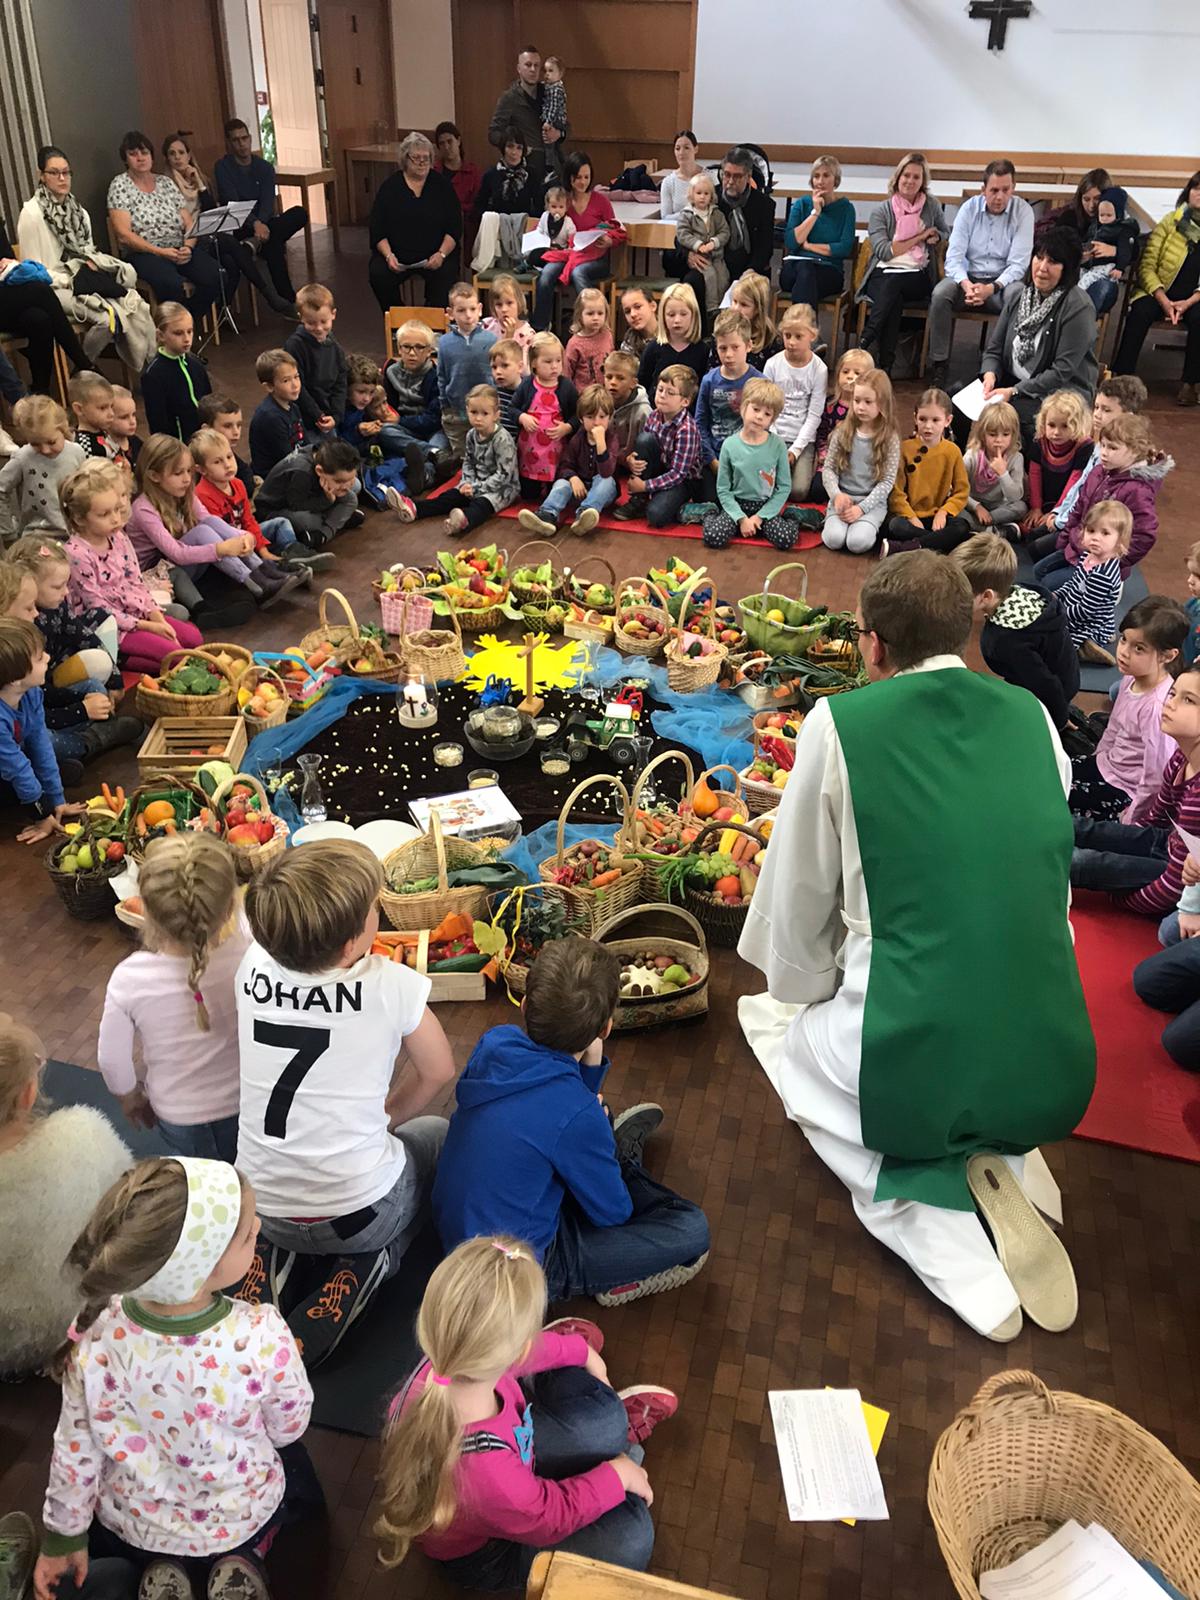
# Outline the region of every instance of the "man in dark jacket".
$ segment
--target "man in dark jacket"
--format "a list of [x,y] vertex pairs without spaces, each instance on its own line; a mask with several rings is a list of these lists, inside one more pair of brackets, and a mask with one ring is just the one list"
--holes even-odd
[[276,185],[275,168],[260,156],[253,155],[251,135],[243,120],[235,118],[225,122],[224,131],[228,153],[216,162],[212,178],[221,205],[236,201],[255,200],[255,208],[241,236],[258,247],[278,295],[285,301],[292,302],[296,294],[287,269],[286,250],[288,240],[305,225],[307,214],[302,206],[295,206],[275,215]]
[[518,55],[517,78],[499,97],[488,128],[489,143],[502,153],[507,129],[515,126],[524,138],[531,191],[540,198],[546,184],[548,168],[561,175],[563,133],[543,119],[542,58],[536,47],[527,44]]
[[773,199],[756,186],[754,158],[745,147],[734,147],[724,156],[718,202],[730,225],[730,240],[725,249],[724,259],[732,280],[751,269],[769,278],[774,247],[775,208]]
[[1056,596],[1034,583],[1016,583],[1017,557],[1012,545],[995,533],[979,533],[960,545],[949,557],[961,566],[973,589],[975,618],[983,622],[980,638],[981,653],[987,668],[1010,683],[1027,689],[1042,702],[1060,734],[1067,725],[1070,703],[1079,689],[1079,661]]

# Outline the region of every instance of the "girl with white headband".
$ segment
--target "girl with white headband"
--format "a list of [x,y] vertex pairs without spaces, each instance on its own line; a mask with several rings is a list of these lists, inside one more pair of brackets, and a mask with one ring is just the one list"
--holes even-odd
[[43,1513],[45,1533],[35,1575],[37,1600],[74,1595],[86,1579],[89,1558],[121,1557],[140,1568],[142,1600],[187,1600],[195,1592],[216,1600],[266,1600],[268,1593],[260,1562],[281,1523],[293,1519],[300,1484],[309,1492],[313,1472],[298,1441],[308,1424],[313,1396],[296,1343],[276,1309],[229,1298],[220,1291],[241,1281],[251,1266],[258,1229],[253,1190],[231,1165],[213,1160],[174,1158],[142,1161],[110,1187],[68,1256],[67,1269],[78,1271],[81,1308],[57,1357],[64,1388]]

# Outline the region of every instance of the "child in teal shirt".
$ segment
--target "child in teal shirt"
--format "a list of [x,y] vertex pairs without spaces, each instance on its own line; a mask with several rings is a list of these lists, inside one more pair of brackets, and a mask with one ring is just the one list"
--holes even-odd
[[719,457],[717,481],[717,505],[704,517],[703,540],[708,548],[725,549],[736,535],[763,537],[778,549],[791,550],[797,539],[797,526],[781,516],[790,490],[791,479],[786,442],[770,430],[784,407],[783,389],[763,377],[747,379],[742,391],[740,432],[725,440]]

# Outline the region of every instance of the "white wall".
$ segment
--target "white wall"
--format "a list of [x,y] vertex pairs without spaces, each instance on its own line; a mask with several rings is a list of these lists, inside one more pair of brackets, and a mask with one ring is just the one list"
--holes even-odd
[[413,129],[432,129],[442,120],[455,118],[454,99],[451,9],[447,0],[391,0],[396,118],[401,136]]
[[1004,52],[987,52],[987,22],[970,20],[963,0],[757,0],[699,0],[693,125],[702,141],[748,139],[763,145],[887,146],[1010,151],[1110,152],[1190,158],[1197,143],[1196,95],[1188,86],[1200,36],[1200,7],[1195,0],[1038,0],[1029,19],[1010,22]]

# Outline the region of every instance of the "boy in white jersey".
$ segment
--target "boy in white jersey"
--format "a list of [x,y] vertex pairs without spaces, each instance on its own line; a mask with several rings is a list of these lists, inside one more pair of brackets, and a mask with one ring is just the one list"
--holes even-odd
[[[303,1312],[306,1361],[312,1366],[318,1334],[326,1356],[378,1285],[392,1275],[428,1214],[428,1198],[447,1122],[418,1114],[453,1081],[457,1068],[441,1025],[427,1008],[430,980],[369,951],[379,926],[378,894],[384,883],[377,858],[353,841],[333,840],[302,845],[274,860],[247,889],[246,910],[254,939],[240,965],[236,979],[241,1077],[238,1164],[255,1187],[265,1240],[287,1252],[339,1258],[313,1303],[339,1292],[340,1303],[311,1320],[303,1306],[290,1312],[290,1322]],[[408,1058],[403,1069],[395,1064],[402,1045]]]

